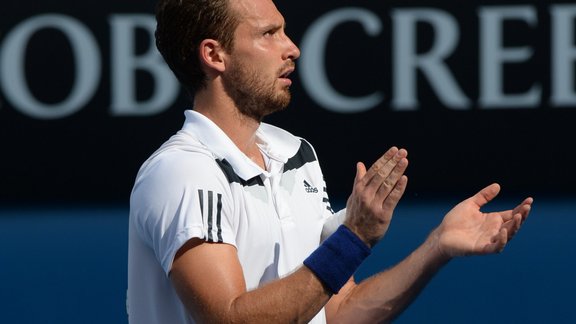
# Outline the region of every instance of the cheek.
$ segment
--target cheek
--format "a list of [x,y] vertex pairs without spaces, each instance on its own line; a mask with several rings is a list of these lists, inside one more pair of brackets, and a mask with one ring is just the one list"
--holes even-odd
[[275,84],[278,79],[277,71],[276,71],[275,67],[262,63],[254,67],[254,69],[252,70],[255,83],[260,85],[264,87],[271,87]]
[[264,51],[259,51],[250,58],[250,64],[253,65],[254,70],[260,73],[273,74],[277,74],[278,70],[281,65],[281,62],[279,63],[274,59],[271,53]]

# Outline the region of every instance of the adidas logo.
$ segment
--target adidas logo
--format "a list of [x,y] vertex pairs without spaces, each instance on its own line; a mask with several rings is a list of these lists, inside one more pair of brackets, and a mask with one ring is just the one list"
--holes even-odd
[[312,187],[305,179],[303,182],[305,189],[307,193],[318,193],[318,189],[316,187]]

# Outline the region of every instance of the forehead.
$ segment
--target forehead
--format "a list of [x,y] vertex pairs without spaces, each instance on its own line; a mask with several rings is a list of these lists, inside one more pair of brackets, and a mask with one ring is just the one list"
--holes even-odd
[[278,10],[272,0],[230,0],[233,10],[235,10],[238,15],[240,24],[247,24],[254,27],[264,27],[272,25],[284,25],[284,18]]

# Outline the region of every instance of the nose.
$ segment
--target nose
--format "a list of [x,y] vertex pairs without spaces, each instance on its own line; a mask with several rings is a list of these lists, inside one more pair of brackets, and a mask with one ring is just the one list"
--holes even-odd
[[286,37],[286,49],[285,54],[283,58],[284,59],[296,60],[300,55],[300,51],[299,49],[291,39],[287,36]]

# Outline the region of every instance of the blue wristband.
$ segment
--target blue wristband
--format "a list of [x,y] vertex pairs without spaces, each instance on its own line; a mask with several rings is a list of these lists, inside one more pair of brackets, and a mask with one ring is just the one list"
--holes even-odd
[[338,229],[319,246],[309,257],[305,259],[304,263],[325,285],[331,291],[336,294],[355,272],[360,265],[371,253],[371,249],[351,231],[345,225],[340,225]]

